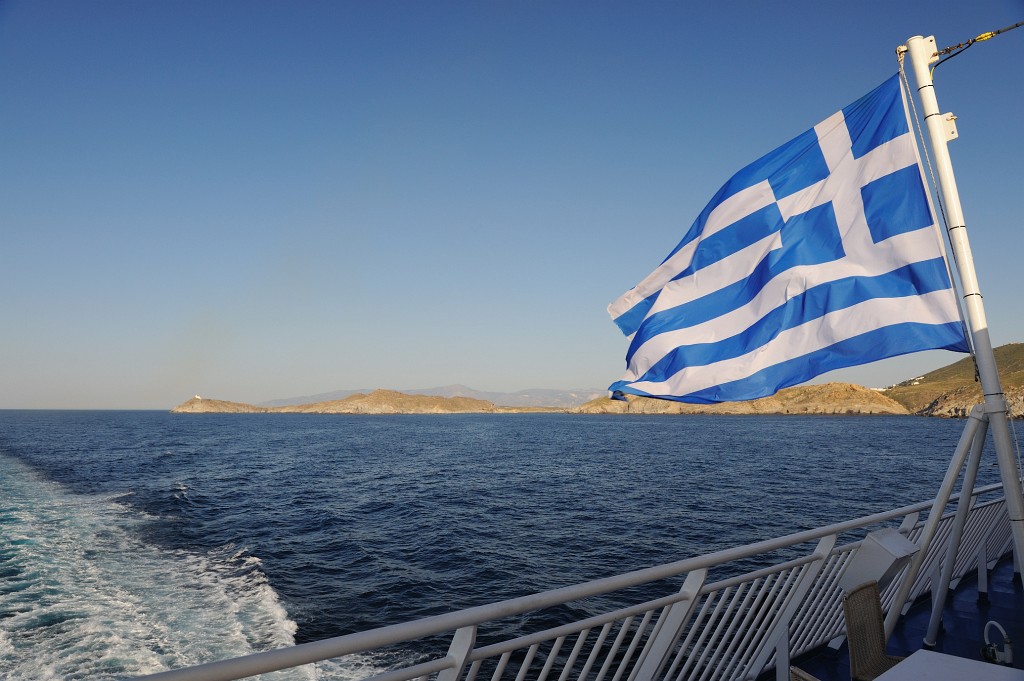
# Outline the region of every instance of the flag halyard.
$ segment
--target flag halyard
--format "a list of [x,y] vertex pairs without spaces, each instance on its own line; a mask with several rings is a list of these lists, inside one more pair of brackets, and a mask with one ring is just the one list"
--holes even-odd
[[630,339],[626,374],[609,388],[619,397],[623,393],[700,403],[756,399],[829,371],[920,350],[939,348],[968,351],[961,318],[947,271],[941,236],[935,227],[897,75],[868,94],[734,175],[705,207],[683,239],[655,271],[608,307],[614,321]]

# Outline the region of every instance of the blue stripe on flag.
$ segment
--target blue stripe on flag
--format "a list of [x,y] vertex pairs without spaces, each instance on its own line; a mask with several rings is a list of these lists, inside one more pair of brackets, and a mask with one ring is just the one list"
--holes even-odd
[[774,233],[780,232],[785,225],[777,205],[773,204],[749,214],[719,232],[701,240],[700,246],[694,254],[689,266],[673,279],[679,279],[687,277],[697,271],[722,260],[744,248]]
[[643,321],[652,306],[660,294],[660,292],[655,292],[635,305],[623,314],[613,319],[613,322],[617,325],[624,335],[629,335],[634,333]]
[[827,204],[795,218],[785,225],[782,231],[782,247],[768,253],[746,278],[704,296],[695,301],[652,314],[640,324],[627,352],[627,362],[631,360],[635,350],[650,338],[667,331],[703,323],[740,308],[751,302],[772,279],[790,268],[830,262],[843,257],[842,243],[831,207]]
[[781,389],[802,383],[828,371],[855,366],[926,349],[942,349],[966,353],[962,324],[958,322],[935,325],[908,322],[868,332],[767,368],[746,378],[725,383],[681,396],[652,395],[632,387],[625,381],[616,382],[609,389],[615,392],[694,403],[709,404],[728,401],[743,401],[769,396]]
[[[742,169],[725,183],[658,269],[609,307],[618,326],[632,338],[627,354],[627,374],[611,389],[647,395],[633,383],[666,385],[664,398],[699,402],[757,398],[830,370],[933,347],[967,352],[967,344],[912,138],[897,75],[805,133]],[[847,340],[820,347],[839,337]],[[885,300],[915,301],[885,304]],[[914,309],[913,324],[906,315]]]
[[[903,298],[946,289],[949,285],[945,262],[941,257],[931,260],[912,264],[877,277],[848,277],[814,287],[786,301],[759,319],[740,334],[714,342],[678,346],[651,367],[636,381],[658,381],[663,376],[670,376],[689,366],[702,366],[742,356],[766,344],[783,332],[824,316],[876,298]],[[685,328],[701,322],[693,321],[696,316],[685,311],[680,314],[687,321],[678,328]]]

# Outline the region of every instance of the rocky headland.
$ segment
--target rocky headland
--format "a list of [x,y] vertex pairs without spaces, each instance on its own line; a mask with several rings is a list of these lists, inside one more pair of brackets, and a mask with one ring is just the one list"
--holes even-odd
[[580,413],[680,414],[895,414],[904,415],[909,413],[905,407],[878,391],[847,383],[829,383],[820,385],[800,386],[784,389],[771,396],[746,402],[730,402],[715,404],[693,404],[633,396],[628,396],[626,401],[603,398],[591,401],[573,411]]
[[[973,406],[983,401],[980,385],[975,378],[974,359],[969,356],[948,366],[902,382],[886,389],[883,393],[906,407],[909,412],[917,415],[960,418],[968,415]],[[994,351],[1002,385],[1012,418],[1024,415],[1024,343],[1013,343],[998,347]]]

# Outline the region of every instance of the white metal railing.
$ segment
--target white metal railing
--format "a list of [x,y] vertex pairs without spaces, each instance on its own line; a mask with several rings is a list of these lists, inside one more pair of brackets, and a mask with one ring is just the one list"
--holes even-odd
[[[229,681],[397,645],[420,651],[430,648],[432,637],[448,636],[449,649],[418,657],[428,659],[369,677],[373,681],[410,681],[414,679],[445,681],[581,679],[591,681],[719,681],[754,678],[774,667],[778,678],[788,678],[789,658],[842,638],[844,631],[839,580],[866,532],[894,524],[914,542],[925,527],[919,516],[933,504],[929,501],[846,522],[559,589],[349,635],[143,677],[155,681]],[[954,583],[972,570],[979,570],[979,588],[984,588],[986,570],[1011,548],[1012,539],[1000,484],[975,490],[953,570]],[[562,606],[594,610],[596,596],[617,605],[575,622],[477,646],[477,639],[508,618]],[[932,588],[945,555],[954,513],[945,513],[910,592],[909,604]],[[883,608],[889,609],[906,569],[882,594]]]

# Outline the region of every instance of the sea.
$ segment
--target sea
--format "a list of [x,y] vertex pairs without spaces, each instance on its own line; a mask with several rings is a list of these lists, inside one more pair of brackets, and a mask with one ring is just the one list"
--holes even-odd
[[[143,411],[0,411],[0,679],[119,679],[378,627],[638,569],[902,506],[934,497],[965,423],[956,420],[874,416],[675,416],[542,414],[436,415],[175,414]],[[353,679],[423,651],[396,649],[264,676],[268,679]],[[991,451],[983,464],[979,484],[999,480]]]

